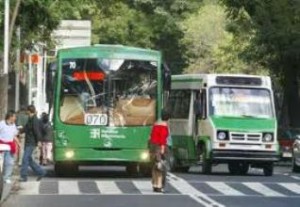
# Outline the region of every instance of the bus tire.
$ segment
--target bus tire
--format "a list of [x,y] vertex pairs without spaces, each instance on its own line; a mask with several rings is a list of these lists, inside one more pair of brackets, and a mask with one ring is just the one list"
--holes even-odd
[[147,177],[151,177],[152,173],[152,171],[151,164],[149,163],[143,163],[139,165],[139,171],[143,176]]
[[138,165],[136,164],[128,164],[126,167],[126,173],[132,176],[133,175],[137,175],[138,173]]
[[207,152],[208,154],[206,147],[203,147],[202,160],[202,173],[205,174],[211,174],[212,170],[212,163],[210,159],[207,159]]
[[263,171],[265,176],[272,176],[273,175],[274,165],[273,163],[266,163],[264,167],[263,166]]
[[78,165],[74,163],[62,162],[56,162],[54,166],[55,174],[60,177],[73,177],[77,175],[78,173]]

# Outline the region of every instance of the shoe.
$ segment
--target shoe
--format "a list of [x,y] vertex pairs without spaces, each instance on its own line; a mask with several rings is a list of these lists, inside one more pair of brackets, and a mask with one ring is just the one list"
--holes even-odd
[[4,179],[4,183],[9,184],[11,184],[12,183],[10,179],[6,179],[5,181]]
[[38,176],[36,181],[40,181],[42,178],[46,176],[46,173],[45,173],[42,175]]
[[20,177],[19,182],[27,182],[27,179],[25,178],[21,178]]

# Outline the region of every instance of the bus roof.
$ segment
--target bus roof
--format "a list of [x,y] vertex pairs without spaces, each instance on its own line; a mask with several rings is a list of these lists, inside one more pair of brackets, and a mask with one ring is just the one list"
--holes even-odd
[[106,45],[99,44],[92,46],[74,47],[70,48],[66,48],[58,50],[58,57],[68,58],[81,57],[81,58],[88,57],[100,57],[98,56],[105,58],[105,57],[122,59],[135,59],[144,60],[142,59],[157,61],[161,56],[161,52],[156,50],[148,49],[141,48],[128,46],[118,45]]
[[181,75],[173,75],[172,78],[172,88],[176,89],[182,88],[197,89],[208,86],[208,87],[213,86],[222,85],[231,86],[258,87],[271,88],[271,80],[269,76],[248,75],[244,74],[185,74]]

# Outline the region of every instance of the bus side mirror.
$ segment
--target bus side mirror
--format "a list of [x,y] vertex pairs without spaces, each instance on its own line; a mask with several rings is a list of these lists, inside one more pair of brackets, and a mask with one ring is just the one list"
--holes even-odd
[[201,104],[200,100],[195,100],[194,105],[194,109],[196,117],[197,119],[201,118],[199,119],[203,119],[202,112]]
[[170,91],[171,89],[171,72],[169,68],[165,62],[162,66],[162,70],[163,82],[163,89],[166,91]]

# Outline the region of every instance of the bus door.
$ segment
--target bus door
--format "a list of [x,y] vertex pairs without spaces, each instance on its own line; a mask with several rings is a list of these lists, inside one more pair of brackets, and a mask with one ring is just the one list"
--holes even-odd
[[194,143],[193,142],[193,135],[192,112],[193,112],[192,108],[193,106],[192,91],[187,89],[180,89],[178,90],[172,90],[170,94],[169,102],[168,107],[172,114],[170,122],[170,126],[173,140],[173,149],[175,156],[178,160],[189,160],[191,156],[191,151],[193,148]]

